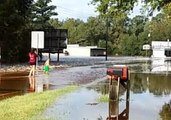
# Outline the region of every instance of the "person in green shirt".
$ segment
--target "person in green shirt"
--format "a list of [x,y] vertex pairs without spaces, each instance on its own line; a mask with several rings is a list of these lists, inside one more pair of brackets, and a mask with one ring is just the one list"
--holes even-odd
[[48,74],[49,72],[49,60],[48,58],[44,64],[44,73]]

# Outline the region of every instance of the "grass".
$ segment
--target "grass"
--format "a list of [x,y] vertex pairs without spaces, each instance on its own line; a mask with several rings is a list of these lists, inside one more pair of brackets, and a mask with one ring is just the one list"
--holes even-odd
[[[66,88],[56,90],[43,92],[41,93],[37,93],[25,94],[27,95],[13,97],[5,100],[0,101],[0,119],[3,120],[35,120],[33,117],[39,114],[55,101],[55,100],[68,93],[72,92],[77,89],[78,89],[78,86],[67,86],[69,87],[64,87]],[[42,119],[41,120],[45,120],[46,119]],[[40,119],[38,119],[36,120],[40,120]]]
[[107,94],[103,95],[102,95],[96,100],[99,102],[105,103],[109,102],[109,95]]

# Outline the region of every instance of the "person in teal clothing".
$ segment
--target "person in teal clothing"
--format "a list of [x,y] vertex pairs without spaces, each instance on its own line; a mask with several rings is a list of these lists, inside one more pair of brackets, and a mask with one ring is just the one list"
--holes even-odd
[[47,59],[44,65],[44,73],[48,74],[49,72],[49,59]]

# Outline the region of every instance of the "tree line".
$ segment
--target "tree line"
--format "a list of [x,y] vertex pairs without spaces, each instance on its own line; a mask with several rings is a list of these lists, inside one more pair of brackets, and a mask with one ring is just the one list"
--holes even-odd
[[[171,39],[171,3],[167,0],[162,0],[158,1],[154,0],[143,0],[143,6],[141,10],[142,14],[131,18],[129,16],[131,12],[137,3],[142,0],[130,0],[132,1],[124,0],[92,0],[91,4],[96,5],[97,10],[99,13],[99,15],[95,17],[89,17],[86,22],[79,19],[69,18],[64,21],[59,21],[57,17],[58,13],[54,11],[58,8],[54,5],[48,5],[52,0],[37,0],[36,2],[33,0],[1,0],[0,5],[0,34],[1,62],[5,63],[9,63],[26,62],[28,59],[28,53],[30,49],[31,35],[31,31],[37,29],[49,29],[53,28],[57,29],[61,28],[64,29],[68,29],[68,44],[79,44],[83,46],[91,45],[95,45],[99,47],[106,48],[106,40],[108,40],[108,50],[108,54],[112,56],[116,55],[133,56],[141,56],[145,55],[145,51],[142,50],[142,46],[145,44],[151,44],[151,41],[166,41],[167,39]],[[152,17],[155,10],[160,10],[159,14],[154,17]],[[56,18],[52,18],[53,15]]]

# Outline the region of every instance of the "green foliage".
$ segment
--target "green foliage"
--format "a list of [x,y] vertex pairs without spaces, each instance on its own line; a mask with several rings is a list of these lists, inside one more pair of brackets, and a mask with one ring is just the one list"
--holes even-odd
[[[28,19],[30,15],[30,8],[32,1],[33,0],[5,0],[7,1],[2,1],[2,3],[0,5],[0,31],[1,39],[0,44],[2,52],[2,62],[6,63],[9,62],[19,62],[23,61],[28,57],[24,57],[23,54],[26,54],[27,46],[25,43],[27,42],[28,45],[28,38],[30,38],[26,36],[25,35],[26,39],[23,38],[25,29],[27,29],[27,24],[29,21]],[[26,49],[23,51],[21,50]]]
[[125,12],[129,12],[128,11],[133,9],[133,6],[136,1],[137,3],[137,0],[129,0],[131,1],[125,0],[92,0],[92,4],[97,5],[97,10],[102,14],[109,13],[107,12],[111,13],[113,12],[115,13],[119,11]]
[[160,115],[162,119],[163,120],[170,120],[171,118],[171,112],[170,114],[171,106],[171,100],[169,103],[165,103],[160,111]]
[[[108,37],[108,55],[145,55],[145,51],[142,50],[142,46],[145,44],[149,44],[155,40],[161,41],[166,41],[167,39],[171,39],[171,11],[171,2],[168,0],[143,0],[145,4],[145,10],[149,12],[149,16],[156,8],[163,11],[159,14],[150,21],[144,16],[137,16],[132,19],[128,18],[129,13],[133,8],[135,4],[139,0],[130,0],[132,1],[124,0],[92,0],[92,4],[97,5],[97,11],[101,14],[96,17],[89,17],[86,23],[79,19],[76,20],[71,18],[61,22],[57,19],[53,19],[50,17],[58,15],[54,11],[57,7],[53,5],[48,5],[52,0],[38,0],[32,5],[33,0],[0,0],[0,37],[1,35],[0,45],[2,52],[2,62],[13,62],[13,63],[26,61],[28,52],[30,47],[30,29],[57,28],[63,28],[68,29],[69,33],[69,43],[77,43],[81,45],[96,45],[105,48],[106,46],[106,40]],[[147,36],[150,32],[150,37]]]
[[171,4],[171,1],[169,0],[92,0],[91,4],[97,5],[97,11],[98,11],[102,14],[104,14],[108,12],[116,12],[120,11],[129,13],[134,7],[135,3],[142,2],[140,3],[145,3],[144,9],[148,10],[149,14],[152,14],[155,9],[160,10],[165,6],[167,6],[170,2]]
[[107,94],[103,95],[101,95],[97,100],[98,102],[107,103],[109,102],[109,95]]
[[51,19],[48,21],[50,25],[51,26],[56,29],[60,28],[62,26],[62,22],[61,22],[57,19]]
[[144,44],[146,40],[143,38],[144,26],[146,22],[146,19],[142,16],[137,16],[133,18],[130,22],[129,32],[126,33],[128,34],[122,33],[121,37],[120,35],[119,49],[121,54],[124,55],[129,55],[133,56],[138,55],[142,55],[141,53],[143,44]]
[[105,40],[106,38],[106,29],[103,28],[105,28],[105,24],[103,22],[101,18],[95,17],[89,17],[88,21],[87,19],[86,27],[87,25],[86,34],[87,32],[86,38],[90,44],[88,45],[98,45],[99,40]]
[[32,10],[32,18],[33,28],[36,29],[42,29],[46,28],[51,27],[48,21],[50,20],[50,17],[58,15],[56,12],[52,12],[56,9],[56,6],[52,5],[47,5],[52,1],[50,0],[38,0],[34,5],[33,3]]
[[158,15],[154,18],[152,20],[149,26],[151,31],[151,40],[162,41],[166,41],[167,39],[171,39],[171,33],[170,35],[171,31],[171,23],[170,18],[168,18],[166,14],[162,14],[162,13]]
[[[51,16],[56,15],[58,14],[52,11],[57,7],[53,6],[54,5],[48,6],[48,3],[52,1],[50,0],[39,0],[34,4],[32,5],[33,0],[4,0],[0,2],[0,34],[1,36],[0,45],[2,52],[2,62],[5,63],[9,63],[24,62],[28,60],[27,54],[28,54],[30,47],[30,41],[31,41],[30,37],[31,25],[32,25],[32,29],[38,29],[45,28],[50,26],[49,21]],[[33,21],[33,24],[30,22]]]

